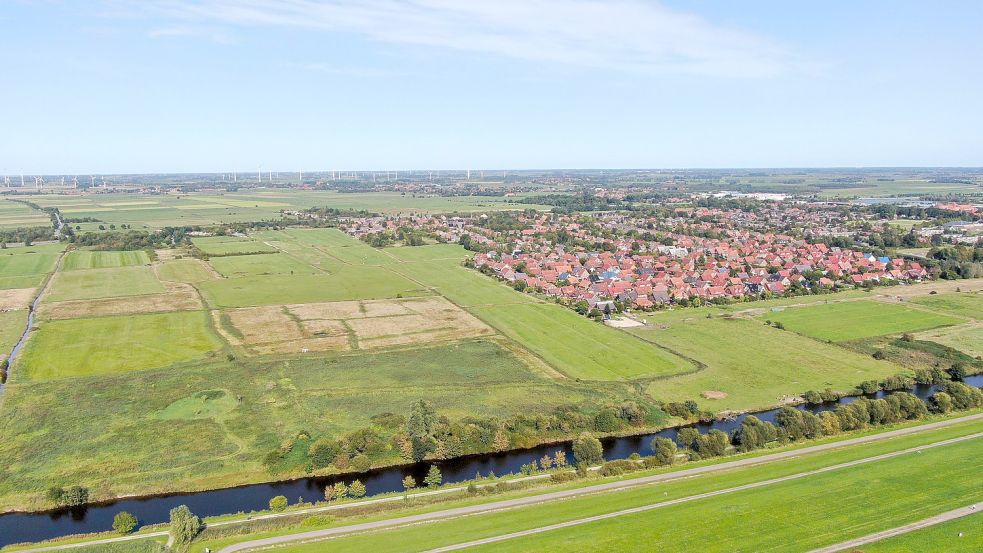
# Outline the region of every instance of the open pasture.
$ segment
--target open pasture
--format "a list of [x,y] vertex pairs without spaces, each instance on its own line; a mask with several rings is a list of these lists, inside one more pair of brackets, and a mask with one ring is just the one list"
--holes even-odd
[[916,339],[932,341],[955,349],[972,357],[983,356],[983,323],[973,322],[960,325],[924,331],[915,335]]
[[933,526],[897,536],[863,546],[861,550],[865,553],[901,553],[924,552],[953,553],[977,553],[983,550],[983,511],[971,515]]
[[197,310],[203,307],[198,293],[191,285],[169,282],[164,285],[167,292],[160,294],[156,294],[83,300],[52,302],[48,301],[42,302],[38,309],[38,318],[51,320],[163,312]]
[[265,253],[276,253],[275,249],[257,240],[222,236],[216,237],[204,237],[192,239],[192,243],[205,254],[211,256],[228,256]]
[[147,253],[143,251],[94,251],[78,250],[67,253],[63,262],[63,270],[102,269],[146,265],[150,265],[150,259]]
[[23,227],[46,226],[51,224],[48,215],[42,212],[35,210],[29,206],[21,203],[7,200],[9,201],[0,201],[0,229],[11,229]]
[[312,303],[328,301],[395,298],[400,295],[407,297],[428,294],[424,288],[401,276],[384,269],[369,269],[362,267],[342,266],[333,274],[306,274],[253,276],[216,280],[201,283],[200,287],[209,304],[215,307],[245,307],[262,305]]
[[63,246],[59,244],[0,249],[0,290],[13,289],[35,288],[41,284],[45,275],[54,270],[58,258]]
[[[625,386],[590,387],[540,378],[509,352],[490,340],[474,340],[436,347],[285,358],[240,359],[229,363],[223,355],[179,367],[41,381],[15,377],[4,396],[5,415],[0,425],[0,457],[5,461],[5,475],[0,481],[0,507],[29,506],[54,482],[89,486],[96,497],[222,487],[270,479],[270,475],[262,461],[269,451],[302,431],[330,439],[370,424],[372,415],[389,412],[408,416],[411,404],[422,398],[432,400],[439,411],[455,420],[466,416],[507,417],[517,413],[542,412],[565,403],[620,401],[630,390]],[[223,390],[238,403],[200,411],[201,392]],[[106,342],[118,355],[132,355],[130,343]],[[277,475],[283,478],[303,475],[301,471]],[[391,462],[401,462],[394,450]],[[161,343],[172,349],[173,339]],[[86,330],[87,341],[95,333]]]
[[394,260],[383,252],[364,243],[352,237],[337,229],[289,229],[279,232],[283,240],[292,240],[299,244],[307,246],[347,264],[366,266],[384,266],[393,264]]
[[166,290],[157,278],[152,268],[148,266],[132,266],[109,269],[94,269],[74,271],[60,271],[55,276],[45,300],[50,302],[74,300],[108,298],[162,293]]
[[983,320],[983,293],[978,292],[972,293],[963,292],[923,296],[911,299],[911,303],[918,304],[943,313],[976,319]]
[[204,262],[197,259],[189,258],[184,258],[165,261],[155,266],[158,278],[163,281],[177,282],[193,284],[216,279],[219,275],[209,266]]
[[[630,332],[645,339],[670,348],[703,363],[703,368],[699,371],[652,381],[647,390],[652,397],[665,401],[695,400],[704,408],[716,411],[766,408],[781,403],[783,398],[795,397],[806,391],[830,389],[847,392],[863,380],[878,379],[901,372],[901,367],[796,334],[766,326],[754,320],[717,317],[710,319],[695,314],[691,317],[668,321],[655,317],[650,326],[633,328]],[[708,391],[724,391],[725,397],[718,399],[705,399],[702,394]]]
[[33,301],[35,294],[35,288],[22,288],[20,289],[0,289],[0,311],[6,311],[23,309],[27,309]]
[[14,310],[0,311],[0,361],[5,360],[21,336],[26,327],[28,316],[28,312],[25,308],[20,310]]
[[217,272],[226,277],[254,276],[284,274],[322,274],[324,272],[282,253],[270,253],[266,254],[228,256],[211,258],[208,262]]
[[209,326],[208,315],[204,310],[179,312],[47,321],[33,333],[17,363],[16,380],[40,381],[92,375],[133,371],[167,366],[179,362],[200,359],[223,346]]
[[883,335],[903,333],[956,324],[964,321],[964,319],[906,307],[902,305],[876,301],[853,301],[847,302],[814,305],[806,307],[791,307],[779,312],[769,312],[758,317],[762,322],[768,320],[782,323],[788,330],[821,340],[840,342]]

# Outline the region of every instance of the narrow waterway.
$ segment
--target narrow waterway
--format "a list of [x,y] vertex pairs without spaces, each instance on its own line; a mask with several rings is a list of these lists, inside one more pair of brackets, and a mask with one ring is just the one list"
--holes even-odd
[[[324,486],[336,482],[337,478],[311,478],[184,494],[125,499],[109,503],[45,513],[13,513],[0,516],[0,546],[21,542],[36,541],[74,534],[106,531],[111,529],[113,517],[123,510],[135,515],[142,524],[167,522],[171,508],[184,504],[200,517],[266,509],[271,497],[284,494],[292,504],[302,498],[308,501],[321,500]],[[523,465],[560,451],[572,460],[571,444],[564,443],[528,449],[463,457],[434,463],[441,469],[445,483],[462,482],[480,475],[518,473]],[[366,486],[368,496],[402,490],[402,479],[409,474],[421,483],[431,463],[419,464],[371,471],[358,477]],[[625,459],[635,452],[644,456],[652,454],[650,443],[655,436],[676,439],[679,428],[669,428],[654,433],[603,440],[606,460]],[[714,429],[730,433],[738,428],[747,414],[734,419],[696,425],[703,434]],[[856,401],[857,397],[845,397],[838,401],[817,405],[801,405],[797,408],[817,413]],[[925,400],[937,391],[937,387],[920,385],[909,391]],[[774,422],[778,408],[753,414],[762,420]],[[965,379],[966,384],[983,387],[983,374]],[[867,397],[882,398],[886,393],[881,392]],[[349,482],[355,477],[343,478]]]

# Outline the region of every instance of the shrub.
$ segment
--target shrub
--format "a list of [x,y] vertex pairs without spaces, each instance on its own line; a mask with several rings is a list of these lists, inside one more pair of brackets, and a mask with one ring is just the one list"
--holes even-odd
[[621,459],[607,462],[603,464],[599,472],[603,476],[614,476],[641,469],[637,463],[626,459]]
[[670,465],[674,464],[677,451],[676,443],[670,439],[658,437],[652,440],[651,445],[653,452],[652,458],[659,465]]
[[366,490],[365,485],[358,480],[355,480],[350,484],[349,489],[349,494],[351,497],[356,499],[364,497],[366,494]]
[[300,523],[300,527],[318,527],[327,525],[331,523],[335,520],[333,516],[327,515],[313,515],[306,518]]
[[577,473],[568,471],[564,471],[562,472],[557,472],[552,474],[550,478],[552,483],[560,483],[569,482],[577,479]]
[[120,534],[127,534],[133,531],[137,527],[138,522],[135,516],[125,511],[116,514],[114,518],[112,526],[115,531]]
[[576,464],[581,465],[594,465],[603,462],[603,447],[600,441],[589,433],[582,433],[573,443],[572,448]]
[[288,501],[286,497],[282,495],[279,495],[272,498],[269,502],[269,509],[275,512],[281,512],[285,510],[288,505]]

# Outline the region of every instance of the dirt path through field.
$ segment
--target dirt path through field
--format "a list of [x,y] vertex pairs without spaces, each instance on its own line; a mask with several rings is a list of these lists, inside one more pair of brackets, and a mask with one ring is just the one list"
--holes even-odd
[[850,550],[857,547],[877,542],[892,537],[904,534],[967,516],[980,514],[983,510],[976,505],[963,507],[895,528],[872,534],[837,544],[813,550],[807,553],[835,553]]

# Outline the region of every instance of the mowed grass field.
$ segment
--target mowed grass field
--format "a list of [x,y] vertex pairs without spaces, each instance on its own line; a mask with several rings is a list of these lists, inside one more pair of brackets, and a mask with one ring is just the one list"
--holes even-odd
[[6,200],[8,201],[0,201],[0,229],[11,229],[24,227],[47,226],[51,224],[47,214],[34,209],[27,205],[17,202]]
[[977,508],[977,513],[972,515],[863,546],[860,550],[867,553],[978,553],[983,550],[983,512]]
[[[594,405],[620,401],[631,393],[629,386],[616,384],[589,386],[546,379],[528,368],[509,351],[488,340],[471,340],[452,345],[377,352],[227,361],[224,356],[169,368],[40,381],[16,377],[4,393],[4,416],[0,418],[0,459],[4,460],[5,477],[0,480],[0,507],[31,506],[53,482],[90,486],[99,497],[219,487],[271,479],[261,461],[268,452],[304,430],[315,438],[332,437],[369,425],[371,416],[389,411],[407,416],[413,402],[426,398],[450,418],[498,416],[504,418],[517,413],[545,412],[561,404],[587,402]],[[205,419],[182,407],[201,400],[199,393],[221,389],[237,401],[218,404]],[[196,416],[174,417],[183,410]],[[276,474],[283,479],[301,474]]]
[[150,265],[149,255],[143,251],[72,251],[67,254],[63,263],[63,270],[96,269],[101,269],[145,265]]
[[235,237],[218,236],[214,237],[207,237],[193,238],[192,241],[197,248],[207,255],[212,256],[220,256],[265,253],[274,253],[276,250],[263,242],[256,240]]
[[[793,333],[766,326],[754,320],[717,317],[710,319],[698,316],[665,320],[657,314],[650,318],[654,326],[632,328],[631,332],[645,339],[670,348],[703,363],[706,367],[697,372],[653,381],[646,389],[651,396],[664,401],[696,400],[703,408],[711,410],[740,410],[766,408],[778,404],[783,397],[796,396],[806,391],[830,389],[847,392],[862,381],[882,378],[902,371],[901,367]],[[700,395],[707,391],[718,391],[727,394],[723,399],[707,399]]]
[[324,272],[282,253],[268,253],[270,254],[241,255],[211,258],[208,262],[217,272],[226,277],[231,277],[282,274],[324,274]]
[[38,286],[46,274],[54,270],[58,258],[63,247],[61,244],[0,249],[0,290],[6,289],[31,288]]
[[16,362],[16,378],[37,381],[156,368],[200,358],[221,348],[223,344],[210,328],[208,314],[203,311],[179,312],[75,319],[44,322],[28,341],[22,355]]
[[902,305],[870,300],[824,304],[805,307],[791,307],[779,312],[768,312],[758,318],[763,321],[781,322],[788,330],[821,340],[840,342],[869,337],[922,330],[965,322],[963,318],[944,315],[906,307]]
[[95,269],[71,271],[59,271],[55,276],[45,301],[60,301],[120,297],[160,293],[164,292],[163,286],[150,266],[132,266],[109,269]]
[[193,284],[215,279],[217,276],[201,260],[186,258],[188,259],[176,259],[164,262],[156,266],[158,278],[163,281],[178,282]]
[[911,299],[911,303],[921,305],[936,310],[951,314],[975,319],[979,320],[983,320],[983,293],[978,292],[968,293],[954,293],[923,296]]
[[[772,552],[807,551],[908,523],[976,501],[980,490],[975,459],[983,452],[983,439],[978,438],[763,486],[614,517],[469,548],[474,551],[583,551]],[[953,436],[952,428],[926,434],[841,449],[704,476],[673,480],[657,484],[595,494],[418,525],[411,525],[277,548],[287,553],[303,553],[368,550],[379,553],[427,550],[650,505],[805,472],[937,441]],[[969,427],[962,427],[957,435],[966,435]]]

